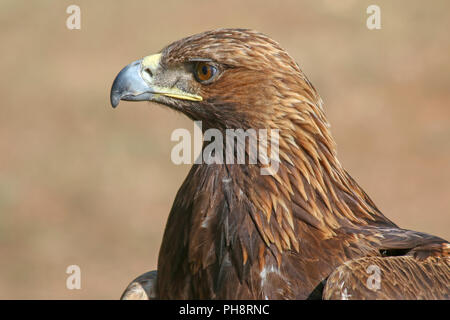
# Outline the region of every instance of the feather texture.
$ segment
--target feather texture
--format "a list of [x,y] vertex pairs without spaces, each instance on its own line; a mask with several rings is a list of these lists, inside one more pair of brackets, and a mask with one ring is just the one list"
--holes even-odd
[[[158,262],[157,295],[159,299],[292,299],[321,298],[338,299],[345,296],[342,290],[347,289],[347,297],[372,299],[449,298],[449,283],[448,242],[438,237],[401,229],[381,213],[370,198],[342,166],[337,158],[336,145],[324,112],[321,98],[295,62],[275,41],[255,31],[239,29],[220,29],[199,34],[177,41],[162,50],[160,63],[165,71],[195,59],[208,59],[220,65],[221,77],[206,86],[193,81],[188,84],[190,92],[203,97],[202,101],[169,100],[166,104],[193,119],[202,121],[203,129],[215,128],[224,133],[226,129],[279,129],[280,168],[271,175],[260,175],[261,164],[197,164],[193,166],[177,194],[167,222]],[[371,263],[383,270],[382,288],[376,294],[364,285],[368,275],[365,270]]]

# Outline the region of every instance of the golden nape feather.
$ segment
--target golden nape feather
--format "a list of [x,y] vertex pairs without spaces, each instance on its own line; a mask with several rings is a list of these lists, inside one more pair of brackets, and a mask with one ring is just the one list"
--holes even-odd
[[[366,193],[345,170],[337,158],[336,147],[319,95],[290,55],[271,39],[256,31],[240,29],[220,29],[195,35],[170,44],[159,53],[130,64],[119,73],[111,91],[111,101],[114,107],[122,100],[153,101],[183,113],[191,119],[202,123],[202,130],[215,129],[224,135],[231,129],[252,130],[269,129],[266,138],[271,138],[278,132],[278,158],[267,157],[276,162],[276,169],[269,169],[265,161],[238,163],[239,152],[233,147],[213,154],[232,161],[194,164],[177,194],[168,219],[158,259],[158,272],[137,279],[143,291],[137,295],[168,299],[449,299],[450,287],[449,245],[447,241],[435,236],[400,228],[382,214]],[[267,140],[258,134],[255,138],[258,145],[267,145]],[[245,157],[249,157],[254,149],[245,147]],[[271,174],[260,174],[264,167]]]

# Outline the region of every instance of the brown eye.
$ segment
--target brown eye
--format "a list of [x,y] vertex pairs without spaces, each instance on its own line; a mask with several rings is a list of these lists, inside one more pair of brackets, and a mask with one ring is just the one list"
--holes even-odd
[[194,72],[197,81],[202,82],[206,82],[212,79],[217,72],[217,68],[210,64],[205,62],[200,62],[196,64]]

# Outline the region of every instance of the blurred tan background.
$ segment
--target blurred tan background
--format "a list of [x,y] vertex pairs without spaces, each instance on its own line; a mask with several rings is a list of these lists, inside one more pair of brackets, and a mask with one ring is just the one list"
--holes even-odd
[[[450,239],[450,75],[449,1],[391,1],[208,1],[34,1],[0,0],[0,11],[0,299],[81,299],[117,299],[130,280],[138,275],[156,267],[157,256],[167,216],[176,193],[190,166],[175,166],[170,160],[170,152],[175,143],[170,141],[170,133],[180,126],[192,130],[193,124],[183,116],[154,104],[122,102],[116,111],[109,106],[109,90],[115,75],[128,63],[149,54],[182,37],[217,27],[243,27],[257,29],[277,40],[298,62],[322,96],[338,145],[341,162],[374,200],[386,215],[403,227],[431,233]],[[371,3],[381,6],[382,30],[369,31],[366,26],[366,9]],[[66,290],[66,267],[73,264],[81,266],[82,290]],[[81,7],[81,30],[68,30],[66,7],[75,3]]]

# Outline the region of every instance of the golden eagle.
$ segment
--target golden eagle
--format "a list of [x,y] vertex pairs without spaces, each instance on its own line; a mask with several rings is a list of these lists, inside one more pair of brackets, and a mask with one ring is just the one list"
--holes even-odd
[[[152,101],[181,112],[193,120],[202,122],[203,131],[213,128],[225,133],[229,129],[278,129],[279,169],[263,176],[260,170],[264,163],[230,163],[194,164],[178,192],[168,219],[158,259],[158,271],[145,274],[132,283],[123,298],[202,299],[450,299],[450,246],[447,241],[435,236],[400,228],[382,214],[370,198],[342,166],[337,157],[336,146],[325,117],[321,98],[291,56],[270,38],[258,32],[244,29],[220,29],[194,35],[170,44],[159,53],[131,63],[118,74],[111,89],[111,103],[115,108],[121,100]],[[236,149],[226,149],[227,156],[237,157]]]

